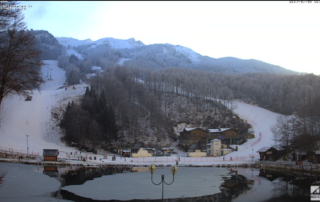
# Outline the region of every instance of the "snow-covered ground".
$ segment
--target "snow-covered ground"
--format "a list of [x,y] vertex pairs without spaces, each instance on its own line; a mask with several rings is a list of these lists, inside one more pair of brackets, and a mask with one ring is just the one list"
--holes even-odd
[[[35,91],[32,94],[32,101],[24,101],[26,98],[13,95],[6,97],[1,105],[0,116],[0,150],[8,150],[9,148],[14,151],[27,153],[27,142],[28,140],[29,153],[39,153],[41,157],[43,149],[58,149],[62,158],[69,157],[66,153],[75,152],[77,148],[65,146],[60,140],[60,129],[52,119],[51,112],[61,113],[61,105],[63,109],[68,102],[74,100],[78,97],[84,94],[86,84],[80,84],[75,86],[76,90],[69,86],[66,91],[64,86],[65,78],[65,72],[57,66],[57,61],[47,60],[42,68],[43,77],[47,80],[41,87],[41,92]],[[273,142],[271,138],[270,126],[274,124],[278,114],[274,113],[262,108],[241,102],[237,102],[238,107],[235,109],[235,113],[253,125],[255,133],[255,139],[250,139],[242,145],[238,146],[238,152],[233,152],[227,155],[225,163],[242,163],[246,161],[250,162],[252,153],[254,155],[254,159],[258,159],[258,155],[256,151],[265,146],[272,146]],[[220,160],[209,162],[194,161],[184,162],[178,162],[181,164],[198,164],[202,165],[213,164],[222,164]],[[111,161],[111,158],[105,159],[103,163],[119,163],[130,164],[132,160],[118,157],[116,161]],[[91,163],[101,163],[103,162],[98,160],[104,156],[101,154],[97,155],[97,160]],[[236,157],[242,157],[245,156],[245,160],[236,161]],[[141,163],[156,163],[151,161],[145,162],[138,161]],[[70,157],[77,160],[79,155]],[[233,157],[233,161],[229,161],[229,157]],[[91,152],[87,156],[94,156]],[[185,156],[185,154],[180,153],[180,156]],[[51,74],[52,80],[48,80]],[[261,133],[261,141],[259,135]],[[133,160],[134,163],[138,162]],[[28,139],[26,135],[29,135]]]
[[132,59],[130,58],[120,58],[118,62],[119,65],[123,65],[125,61],[130,60]]
[[[12,95],[5,98],[1,104],[0,117],[0,149],[6,149],[10,148],[20,152],[26,153],[27,149],[27,142],[28,140],[29,153],[38,153],[41,155],[43,149],[59,149],[60,151],[69,152],[74,151],[74,148],[66,147],[60,140],[59,128],[51,120],[51,110],[58,107],[61,104],[66,104],[73,99],[80,95],[83,95],[85,90],[86,85],[84,84],[76,85],[74,91],[70,86],[66,91],[64,86],[65,78],[65,71],[61,69],[57,66],[57,61],[52,61],[48,60],[44,63],[49,64],[42,67],[42,72],[46,82],[41,87],[41,92],[34,91],[29,95],[33,96],[31,101],[25,101],[25,97],[20,97],[16,95]],[[52,80],[48,80],[50,77],[50,73]],[[49,78],[47,76],[49,71]],[[28,139],[26,135],[29,135]]]
[[77,59],[83,59],[82,55],[80,54],[72,48],[68,48],[70,49],[67,49],[67,55],[69,56],[73,54],[74,55],[77,57],[79,58]]

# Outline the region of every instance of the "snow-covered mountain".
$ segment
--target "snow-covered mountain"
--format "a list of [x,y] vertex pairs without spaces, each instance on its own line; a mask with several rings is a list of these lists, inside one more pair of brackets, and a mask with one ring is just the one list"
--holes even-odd
[[67,47],[69,46],[73,47],[84,45],[89,45],[90,48],[94,48],[100,45],[106,45],[111,48],[116,49],[129,49],[141,46],[145,46],[144,45],[141,41],[135,41],[134,37],[127,40],[116,39],[111,37],[104,38],[94,41],[90,40],[92,39],[80,40],[68,37],[61,37],[57,39],[61,44]]
[[75,47],[77,46],[89,44],[93,42],[91,39],[80,40],[68,37],[61,37],[57,38],[58,42],[66,47],[71,46],[71,47],[75,46]]
[[[199,54],[189,48],[178,45],[164,44],[158,44],[144,45],[141,41],[137,41],[133,38],[125,40],[108,37],[93,41],[89,39],[85,40],[79,40],[71,38],[61,37],[57,40],[65,46],[74,46],[83,53],[88,56],[102,52],[110,57],[110,59],[112,54],[112,62],[118,61],[118,64],[127,66],[128,67],[142,67],[154,69],[158,69],[170,67],[181,67],[195,69],[218,72],[218,73],[239,74],[253,72],[283,74],[297,74],[296,72],[274,65],[254,59],[249,60],[245,60],[232,57],[217,58],[213,58]],[[114,58],[118,58],[115,61]]]

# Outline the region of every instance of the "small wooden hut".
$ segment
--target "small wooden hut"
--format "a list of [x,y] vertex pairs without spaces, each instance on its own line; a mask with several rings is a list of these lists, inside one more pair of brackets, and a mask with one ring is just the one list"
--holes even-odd
[[43,149],[44,162],[45,161],[57,161],[57,157],[59,154],[59,153],[58,149]]

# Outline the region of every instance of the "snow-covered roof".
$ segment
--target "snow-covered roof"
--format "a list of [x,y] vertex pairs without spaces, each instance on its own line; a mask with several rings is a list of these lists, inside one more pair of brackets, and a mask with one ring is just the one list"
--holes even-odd
[[232,149],[220,149],[223,151],[230,151]]
[[221,143],[221,140],[217,139],[212,139],[211,142],[216,141],[220,141]]
[[92,66],[92,70],[97,71],[103,72],[103,69],[102,71],[101,67],[96,66]]
[[123,152],[131,152],[131,149],[124,149]]
[[271,148],[272,147],[263,147],[256,152],[264,152]]
[[304,151],[300,152],[295,152],[299,155],[304,155],[308,154]]
[[218,129],[208,129],[209,131],[209,133],[214,133],[223,132],[230,129],[231,128],[222,128]]
[[189,131],[191,131],[197,128],[185,128],[184,130]]
[[279,151],[283,150],[285,149],[281,146],[274,146],[272,147]]
[[316,154],[320,154],[320,150],[316,150],[315,153]]

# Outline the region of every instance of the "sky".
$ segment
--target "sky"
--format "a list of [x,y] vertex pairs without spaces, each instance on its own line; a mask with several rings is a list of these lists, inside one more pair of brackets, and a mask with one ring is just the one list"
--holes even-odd
[[166,43],[187,47],[202,55],[214,58],[229,57],[236,57],[242,59],[256,59],[299,72],[320,74],[320,62],[319,58],[320,48],[320,2],[314,1],[301,3],[279,2],[250,2],[184,1],[147,2],[141,1],[132,2],[92,1],[33,1],[19,3],[28,6],[23,11],[28,29],[41,30],[46,30],[56,37],[70,37],[82,40],[90,38],[95,41],[101,38],[111,37],[118,39],[125,39],[134,38],[141,41],[146,45],[153,44]]

